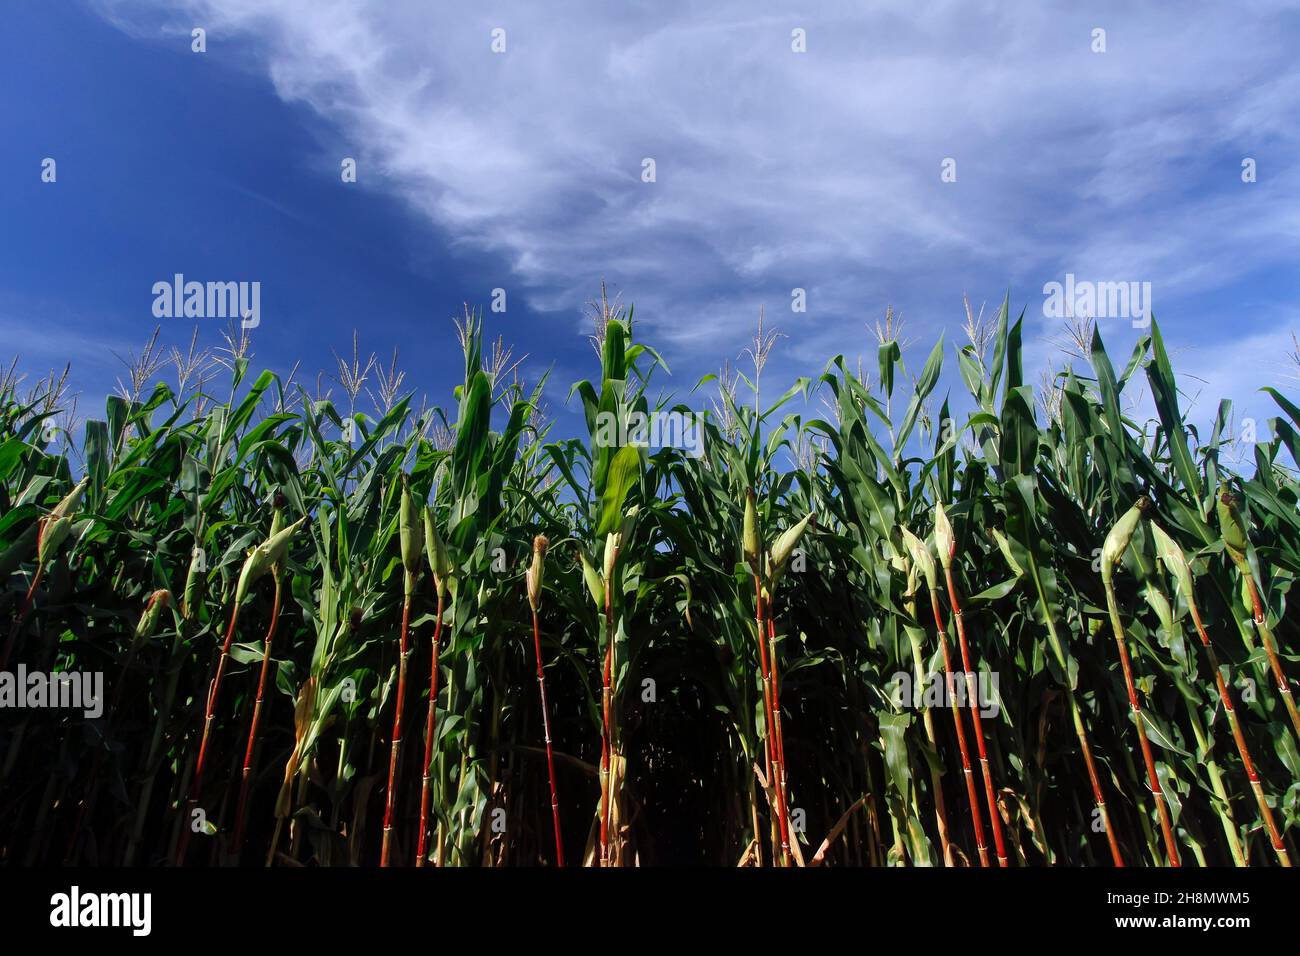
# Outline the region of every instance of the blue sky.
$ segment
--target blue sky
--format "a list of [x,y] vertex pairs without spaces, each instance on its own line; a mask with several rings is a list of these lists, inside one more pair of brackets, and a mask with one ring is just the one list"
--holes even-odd
[[[551,411],[563,420],[567,383],[593,372],[584,307],[602,279],[636,308],[641,334],[666,355],[679,393],[746,347],[760,305],[784,336],[764,378],[773,387],[818,371],[836,351],[875,360],[870,328],[890,304],[906,318],[916,369],[940,331],[960,343],[963,293],[994,308],[1006,289],[1027,314],[1028,359],[1036,368],[1060,363],[1060,322],[1043,315],[1043,284],[1064,279],[1146,282],[1187,390],[1207,417],[1219,395],[1262,417],[1274,412],[1253,390],[1263,384],[1286,385],[1300,276],[1299,7],[1294,3],[1177,4],[728,2],[342,3],[325,0],[82,0],[66,3],[7,2],[0,40],[0,354],[18,353],[32,376],[70,359],[87,414],[121,371],[114,354],[139,348],[154,328],[152,285],[179,272],[194,280],[262,282],[262,323],[253,336],[258,361],[311,382],[358,329],[362,349],[387,358],[396,345],[410,384],[445,403],[460,364],[450,317],[504,287],[509,311],[489,317],[489,333],[506,337],[531,381],[552,365]],[[1126,355],[1138,333],[1125,318],[1100,319],[1111,353]],[[195,321],[163,319],[163,342],[186,345]],[[201,342],[218,345],[222,321],[199,320]],[[358,183],[340,181],[341,158],[357,158]],[[42,158],[57,160],[57,183],[41,183]],[[791,312],[791,289],[807,289],[807,312]],[[207,30],[207,52],[192,53],[190,30]],[[1242,183],[1243,158],[1256,160],[1257,182]],[[805,31],[806,53],[791,50],[793,30]],[[946,158],[956,160],[956,182],[940,178]],[[492,52],[493,29],[505,30],[505,52]],[[655,160],[656,182],[642,182],[644,159]],[[1106,52],[1093,52],[1095,28],[1105,29]]]

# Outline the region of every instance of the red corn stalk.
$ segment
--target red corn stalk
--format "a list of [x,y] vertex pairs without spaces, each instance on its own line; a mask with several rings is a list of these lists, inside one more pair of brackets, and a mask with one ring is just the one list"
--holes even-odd
[[[446,592],[455,570],[450,554],[438,533],[433,506],[426,506],[423,513],[424,543],[436,598],[436,622],[432,640],[430,686],[426,723],[424,763],[421,790],[421,802],[419,835],[415,867],[423,867],[427,856],[429,830],[428,826],[432,776],[432,762],[437,733],[436,719],[439,676],[439,653]],[[441,863],[441,847],[438,862]]]
[[[1186,602],[1198,634],[1212,668],[1218,693],[1225,710],[1236,745],[1259,808],[1261,817],[1270,834],[1270,841],[1282,867],[1290,867],[1291,863],[1263,791],[1262,784],[1256,772],[1219,660],[1202,622],[1194,593],[1194,581],[1187,559],[1175,541],[1156,523],[1152,522],[1151,527],[1159,560],[1174,579]],[[1244,538],[1244,529],[1233,529],[1235,513],[1226,503],[1223,510],[1230,532],[1238,530]],[[1241,545],[1241,538],[1234,536],[1233,544]],[[1229,547],[1230,556],[1237,549]]]
[[411,596],[408,589],[403,604],[400,638],[397,693],[392,736],[381,853],[381,867],[387,867],[390,861],[391,841],[394,822],[396,791],[396,775],[401,752],[404,703],[406,692],[409,626]]
[[1282,668],[1266,618],[1265,611],[1252,574],[1243,560],[1241,564],[1241,572],[1245,581],[1252,607],[1254,622],[1266,652],[1271,670],[1290,718],[1298,740],[1300,740],[1300,713],[1295,702],[1288,678]]
[[1269,664],[1298,740],[1300,740],[1300,713],[1297,709],[1289,682],[1281,666],[1263,605],[1248,559],[1249,533],[1241,512],[1239,497],[1225,486],[1215,502],[1225,551],[1238,569],[1246,586],[1256,627],[1269,659]]
[[784,808],[782,757],[780,746],[778,702],[774,676],[775,659],[774,632],[769,622],[765,622],[765,597],[762,581],[763,541],[760,533],[755,494],[751,488],[746,490],[742,534],[742,550],[753,577],[755,589],[755,621],[764,701],[766,777],[775,795],[773,810],[776,814],[774,844],[778,833],[782,849],[773,848],[773,860],[776,865],[789,865],[790,854],[787,817]]
[[216,706],[234,635],[240,607],[256,580],[282,563],[292,537],[309,519],[305,516],[286,528],[279,528],[279,511],[272,523],[271,535],[264,542],[251,550],[246,558],[233,596],[230,622],[222,648],[215,674],[211,682],[205,710],[204,728],[187,805],[186,818],[182,824],[175,860],[178,865],[183,862],[193,830],[191,817],[201,795],[202,779]]
[[[927,761],[930,765],[929,770],[935,807],[936,824],[944,865],[950,867],[955,866],[955,855],[950,840],[946,804],[939,770],[934,764]],[[913,662],[915,674],[916,686],[920,687],[925,681],[925,669],[920,640],[909,635],[909,642],[912,646]],[[922,707],[922,720],[927,739],[932,749],[937,753],[938,748],[933,715],[931,708],[923,702]],[[914,597],[911,597],[911,581],[907,599],[908,608],[908,616],[916,620]]]
[[1227,714],[1234,739],[1257,802],[1261,816],[1269,833],[1270,841],[1281,866],[1291,867],[1291,861],[1264,793],[1262,783],[1257,773],[1217,657],[1201,620],[1198,607],[1188,595],[1188,604],[1192,618],[1213,670],[1219,695]]
[[1094,802],[1100,814],[1112,856],[1113,865],[1118,868],[1126,867],[1125,862],[1112,826],[1097,770],[1081,712],[1072,690],[1067,683],[1064,688],[1089,779],[1094,798]]
[[263,657],[242,771],[240,791],[232,843],[230,849],[232,855],[237,856],[242,846],[246,817],[248,796],[250,792],[257,732],[264,701],[272,647],[278,625],[282,591],[281,577],[276,573],[271,617],[264,640]]
[[[911,646],[916,685],[920,687],[926,681],[926,667],[923,657],[923,631],[919,626],[920,619],[916,607],[916,595],[923,570],[920,564],[913,562],[906,565],[908,574],[907,585],[904,597],[904,606],[907,616],[919,625],[915,628],[908,628],[908,639]],[[944,866],[951,867],[955,865],[954,849],[950,840],[946,806],[940,772],[933,762],[928,762],[935,808],[936,822]],[[937,754],[938,748],[932,709],[922,701],[922,721],[926,736],[932,750]],[[869,806],[869,816],[874,816],[874,807]]]
[[[764,701],[765,735],[764,739],[766,767],[766,776],[775,791],[776,776],[779,758],[776,751],[771,683],[771,676],[761,583],[757,575],[755,578],[757,639]],[[773,858],[777,865],[784,865],[784,858],[774,846]],[[781,817],[779,801],[776,807],[778,826]]]
[[180,840],[176,851],[175,864],[180,866],[184,861],[193,829],[192,825],[193,813],[201,796],[203,775],[217,702],[235,632],[239,611],[239,603],[237,599],[232,609],[230,621],[222,647],[216,671],[210,685],[205,707],[204,726],[184,818],[182,822]]
[[768,651],[772,688],[773,724],[775,751],[780,770],[782,784],[785,785],[786,771],[782,717],[780,702],[779,668],[775,645],[775,631],[774,614],[770,597],[766,600],[765,615],[767,630]]
[[409,627],[411,606],[423,555],[424,537],[423,517],[410,490],[409,477],[403,473],[400,480],[399,521],[400,550],[403,568],[404,595],[399,646],[398,679],[391,748],[381,853],[381,867],[389,866],[396,799],[397,774],[401,753],[404,706],[406,695],[407,669],[409,654]]
[[1132,673],[1132,668],[1113,588],[1108,581],[1106,586],[1108,607],[1132,714],[1136,728],[1152,794],[1155,800],[1170,867],[1181,867],[1177,846],[1173,835],[1171,822],[1157,774],[1150,742],[1146,734],[1143,716]]
[[773,749],[775,778],[773,782],[776,793],[784,864],[788,866],[791,851],[790,844],[787,783],[780,702],[780,690],[775,642],[775,628],[770,596],[766,602],[766,615],[768,654],[768,664],[771,681],[771,736]]
[[429,697],[426,724],[424,762],[424,771],[422,781],[419,838],[415,864],[418,868],[424,865],[428,846],[428,823],[431,792],[431,767],[436,731],[436,713],[439,677],[438,659],[444,606],[444,597],[442,589],[435,586],[437,594],[437,614],[432,644],[432,656]]
[[939,605],[937,590],[930,588],[930,595],[933,615],[944,662],[946,692],[950,702],[968,796],[979,858],[982,866],[986,867],[990,865],[988,849],[985,838],[977,791],[973,776],[963,722],[953,693],[955,679],[953,675],[945,626]]
[[774,756],[774,742],[770,671],[768,659],[768,645],[765,637],[766,629],[765,621],[762,615],[761,601],[759,601],[756,619],[758,631],[758,645],[760,653],[760,673],[762,684],[765,725],[766,729],[763,742],[764,746],[765,774],[769,780],[773,779],[773,770],[776,760]]
[[[1061,687],[1067,702],[1075,732],[1084,761],[1096,808],[1106,835],[1114,866],[1118,868],[1126,866],[1107,807],[1087,733],[1087,729],[1080,706],[1069,681],[1064,680]],[[1066,654],[1055,624],[1053,610],[1040,594],[1043,620],[1048,632],[1050,646],[1062,671],[1068,671]]]
[[1102,546],[1100,571],[1105,592],[1109,617],[1117,647],[1133,719],[1137,732],[1150,787],[1157,809],[1170,867],[1181,866],[1168,810],[1165,803],[1133,678],[1131,663],[1120,615],[1113,582],[1114,569],[1121,561],[1151,501],[1143,495],[1117,520],[1108,533]]
[[541,602],[543,582],[544,558],[550,541],[543,534],[534,537],[532,562],[526,574],[526,583],[532,618],[535,658],[541,706],[550,789],[557,867],[564,868],[563,844],[560,820],[550,725],[540,641],[540,632],[537,612]]
[[[791,844],[789,833],[788,794],[779,692],[778,657],[776,652],[774,619],[771,608],[771,597],[793,554],[800,538],[815,516],[812,512],[784,531],[775,541],[768,556],[768,585],[766,589],[759,584],[758,570],[761,541],[757,532],[757,514],[752,495],[747,498],[745,525],[745,548],[755,575],[760,618],[763,604],[766,600],[768,659],[771,686],[770,695],[773,770],[784,865],[790,866],[791,851],[798,865],[803,866],[803,859],[797,843]],[[765,633],[760,619],[758,636],[761,644]]]
[[765,749],[765,772],[768,779],[772,779],[773,754],[772,747],[772,721],[769,672],[765,639],[766,635],[761,580],[762,539],[759,533],[755,495],[752,489],[747,489],[744,509],[742,547],[745,559],[749,566],[754,580],[756,599],[755,609],[761,673],[764,696],[764,717],[767,730],[764,741]]
[[968,700],[973,720],[986,797],[991,820],[998,863],[1000,867],[1008,867],[1008,861],[1001,820],[996,801],[996,790],[994,786],[983,733],[975,674],[965,631],[963,611],[950,567],[945,567],[946,583],[957,631],[968,693]]
[[1007,867],[1008,861],[990,767],[987,755],[975,675],[965,630],[963,612],[952,572],[952,563],[956,553],[956,538],[941,499],[935,502],[935,544],[944,572],[946,586],[958,636],[968,700],[971,711],[988,808],[994,835],[996,853],[1000,867]]
[[614,663],[614,629],[612,613],[612,591],[607,587],[604,613],[606,628],[606,649],[602,670],[602,753],[601,776],[602,780],[600,842],[598,866],[608,866],[608,831],[610,798],[612,747],[612,679]]
[[[1085,764],[1096,808],[1099,814],[1112,856],[1113,865],[1118,868],[1125,867],[1124,859],[1108,812],[1082,712],[1070,683],[1067,679],[1062,686],[1070,712],[1075,732]],[[1043,605],[1043,618],[1048,631],[1049,640],[1055,656],[1063,671],[1067,669],[1065,653],[1050,609],[1044,600]]]
[[557,867],[564,867],[564,857],[553,754],[549,717],[549,710],[546,695],[545,682],[541,656],[540,638],[537,611],[533,608],[532,615],[535,656],[540,697],[547,759],[554,832],[555,836]]
[[616,570],[620,543],[619,533],[607,535],[603,567],[604,581],[604,619],[606,635],[606,648],[602,671],[602,724],[601,807],[598,866],[610,866],[609,833],[610,807],[612,799],[612,760],[614,740],[613,711],[613,684],[615,669],[615,628],[613,612],[614,575]]

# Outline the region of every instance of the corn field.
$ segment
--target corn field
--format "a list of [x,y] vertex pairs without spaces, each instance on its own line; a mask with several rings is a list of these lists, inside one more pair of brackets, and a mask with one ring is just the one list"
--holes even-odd
[[[883,328],[874,369],[836,359],[772,399],[759,385],[769,340],[757,342],[754,375],[707,376],[682,401],[658,352],[636,338],[632,312],[606,306],[597,330],[595,375],[568,391],[588,435],[560,437],[542,413],[545,381],[525,387],[496,360],[474,313],[460,325],[465,374],[444,411],[394,393],[371,415],[262,371],[237,351],[200,386],[143,377],[65,444],[48,427],[68,411],[57,379],[25,393],[11,374],[0,389],[0,678],[0,858],[9,865],[410,866],[1290,866],[1300,814],[1300,717],[1292,696],[1300,633],[1286,603],[1300,567],[1300,408],[1271,388],[1280,416],[1263,427],[1244,466],[1229,467],[1233,410],[1223,402],[1208,432],[1191,426],[1157,325],[1118,363],[1093,328],[1080,362],[1036,384],[1025,381],[1021,329],[1004,305],[984,333],[955,349],[939,340],[920,369],[908,370],[896,329]],[[25,675],[104,675],[102,708],[19,706]],[[700,422],[699,453],[635,442],[636,423],[658,413]],[[943,364],[952,360],[959,395],[938,396]]]

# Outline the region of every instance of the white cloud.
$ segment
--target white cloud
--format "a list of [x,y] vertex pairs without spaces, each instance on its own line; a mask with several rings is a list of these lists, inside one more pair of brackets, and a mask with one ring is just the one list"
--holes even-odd
[[[1297,130],[1290,118],[1300,87],[1294,56],[1294,3],[1069,6],[955,2],[865,8],[846,0],[805,8],[729,0],[708,4],[390,2],[367,5],[317,0],[101,0],[104,15],[138,37],[207,26],[210,53],[265,71],[281,98],[305,104],[335,125],[340,147],[361,158],[363,179],[395,192],[460,243],[504,256],[531,304],[544,312],[568,311],[578,332],[579,310],[602,275],[623,291],[677,370],[697,371],[740,349],[761,303],[792,338],[783,360],[807,374],[816,349],[869,350],[863,324],[890,303],[901,305],[923,337],[957,323],[961,292],[994,299],[1008,284],[1033,313],[1044,282],[1070,271],[1098,279],[1151,280],[1163,322],[1197,321],[1197,297],[1271,265],[1294,261],[1300,242],[1295,225]],[[1260,183],[1239,183],[1242,155],[1260,156]],[[785,312],[794,286],[810,289],[808,315]],[[957,159],[958,182],[940,183],[940,160]],[[808,53],[791,53],[790,30],[807,30]],[[1088,49],[1095,26],[1107,29],[1107,53]],[[658,182],[640,182],[641,160],[656,159]],[[507,52],[492,54],[490,30],[506,29]]]

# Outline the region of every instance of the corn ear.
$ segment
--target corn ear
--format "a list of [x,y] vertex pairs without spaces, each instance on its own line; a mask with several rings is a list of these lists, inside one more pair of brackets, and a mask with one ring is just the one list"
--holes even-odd
[[77,484],[55,507],[51,513],[51,517],[61,517],[71,515],[79,505],[82,497],[88,485],[89,477],[83,477]]
[[909,561],[902,557],[901,562],[906,571],[907,583],[903,598],[903,606],[906,614],[913,620],[917,620],[917,594],[919,590],[921,579],[921,573],[915,562]]
[[399,509],[399,528],[402,562],[407,575],[408,592],[413,583],[418,574],[423,550],[423,527],[419,510],[411,494],[408,477],[403,474],[401,484],[401,497]]
[[581,550],[578,551],[584,579],[595,606],[599,610],[604,607],[605,593],[604,584],[600,575]]
[[913,563],[918,569],[926,582],[928,589],[934,591],[937,587],[937,579],[935,562],[928,546],[904,526],[900,526],[900,531]]
[[1239,498],[1225,485],[1221,491],[1216,504],[1222,539],[1227,550],[1234,561],[1239,561],[1244,557],[1248,547],[1248,534],[1240,510]]
[[264,559],[267,570],[274,564],[282,564],[287,554],[288,547],[297,531],[305,524],[307,519],[304,517],[277,532],[269,537],[262,547],[264,551]]
[[205,576],[201,568],[203,564],[203,552],[197,545],[192,551],[191,560],[187,574],[183,595],[181,611],[182,617],[187,621],[192,620],[198,605],[202,597],[202,590],[205,583]]
[[247,595],[253,583],[271,570],[274,565],[282,564],[293,536],[305,522],[305,517],[300,519],[270,537],[262,544],[252,549],[245,561],[236,589],[235,603],[240,604]]
[[1172,634],[1174,630],[1174,617],[1172,605],[1167,596],[1157,588],[1149,586],[1143,589],[1144,598],[1157,615],[1166,634]]
[[603,561],[603,573],[607,588],[612,580],[622,536],[617,532],[610,532],[606,537]]
[[1168,573],[1172,576],[1185,599],[1191,602],[1194,596],[1191,570],[1185,555],[1174,540],[1157,523],[1151,522],[1151,528],[1155,542],[1158,557]]
[[549,539],[544,535],[538,535],[534,538],[532,562],[526,573],[526,579],[529,603],[534,613],[538,610],[541,602],[544,571],[544,558],[549,545]]
[[282,510],[277,508],[272,511],[272,519],[269,537],[273,537],[279,533],[284,529],[284,519]]
[[758,524],[755,497],[751,488],[746,493],[743,526],[743,536],[742,541],[744,556],[754,574],[759,574],[759,560],[761,549],[761,542],[758,530]]
[[55,507],[46,518],[38,539],[38,561],[43,564],[49,558],[53,556],[71,531],[73,514],[78,506],[88,484],[88,478],[83,478]]
[[58,549],[71,531],[72,520],[69,516],[58,518],[46,518],[39,538],[38,553],[38,561],[43,564],[56,553]]
[[265,573],[267,566],[259,556],[262,552],[262,545],[251,550],[245,560],[237,585],[235,595],[235,602],[236,606],[242,603],[253,583]]
[[1143,496],[1113,525],[1103,544],[1101,558],[1101,574],[1104,582],[1112,578],[1115,566],[1121,560],[1129,545],[1143,514],[1149,505],[1149,499]]
[[448,580],[452,574],[453,566],[445,544],[437,531],[432,506],[426,506],[423,515],[424,537],[424,546],[428,562],[439,594],[445,596]]
[[171,593],[165,589],[154,591],[147,603],[136,628],[135,637],[137,641],[146,640],[156,632],[162,611],[170,605]]
[[797,544],[815,515],[811,513],[779,536],[772,549],[770,579],[774,583],[780,579]]
[[936,550],[942,567],[946,570],[950,567],[955,551],[956,542],[953,530],[941,500],[936,500],[934,511],[935,525],[934,533]]

